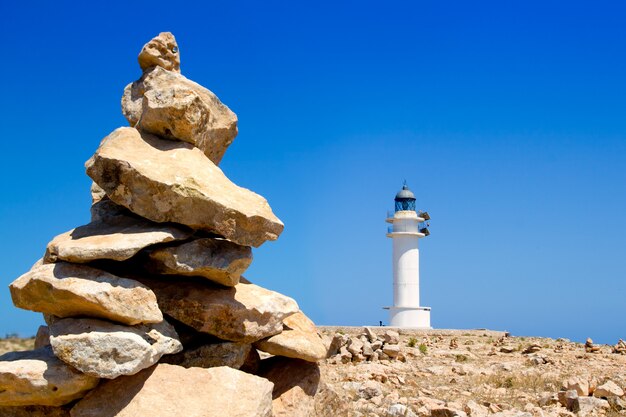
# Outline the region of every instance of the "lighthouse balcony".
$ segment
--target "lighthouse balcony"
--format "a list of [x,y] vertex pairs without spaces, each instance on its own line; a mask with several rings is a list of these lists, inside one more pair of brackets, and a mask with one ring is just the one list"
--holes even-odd
[[386,237],[405,236],[411,236],[424,237],[428,235],[421,232],[420,229],[413,227],[398,227],[401,225],[396,225],[387,227],[387,232]]
[[399,219],[404,219],[409,218],[416,219],[419,223],[426,221],[427,219],[423,217],[418,216],[417,212],[413,210],[402,210],[398,211],[387,211],[387,216],[385,221],[392,224]]

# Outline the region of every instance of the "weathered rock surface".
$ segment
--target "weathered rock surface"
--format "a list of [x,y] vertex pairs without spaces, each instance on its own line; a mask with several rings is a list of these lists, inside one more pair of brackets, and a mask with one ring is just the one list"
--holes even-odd
[[47,326],[41,325],[38,329],[35,337],[34,348],[37,349],[50,345],[50,342],[49,337],[50,339],[49,327]]
[[194,348],[186,349],[182,352],[162,358],[161,363],[165,363],[182,366],[186,368],[194,367],[205,368],[209,368],[223,366],[227,366],[235,369],[239,369],[243,366],[251,351],[252,345],[248,344],[231,342],[202,345]]
[[0,416],[5,417],[70,417],[70,411],[69,406],[64,407],[42,406],[0,406]]
[[238,245],[223,239],[211,238],[202,238],[174,246],[162,247],[150,251],[149,255],[150,261],[147,266],[150,271],[157,274],[192,276],[201,276],[219,284],[227,286],[233,286],[237,284],[242,273],[248,268],[252,261],[252,253],[250,247]]
[[203,280],[180,279],[175,281],[157,280],[143,280],[155,293],[162,311],[177,320],[199,331],[213,335],[223,340],[245,343],[250,343],[280,333],[283,329],[282,321],[299,310],[296,302],[291,298],[248,282],[243,279],[234,287],[219,286]]
[[[100,259],[107,259],[121,261],[129,259],[142,249],[155,244],[184,239],[190,237],[190,232],[179,227],[154,223],[144,219],[119,213],[119,214],[101,219],[56,236],[48,245],[44,259],[47,263],[62,260],[75,263],[85,263]],[[104,205],[101,200],[97,205]]]
[[328,351],[322,340],[318,334],[314,323],[300,311],[284,319],[284,329],[281,333],[259,341],[253,345],[259,349],[270,354],[292,358],[302,359],[311,362],[316,362],[325,358]]
[[191,144],[200,150],[213,162],[218,165],[227,149],[237,135],[237,116],[209,90],[179,74],[159,68],[154,68],[143,75],[141,79],[127,86],[122,97],[122,112],[132,126],[166,139],[183,141]]
[[273,395],[273,417],[289,417],[296,416],[300,417],[315,416],[314,410],[315,402],[314,398],[320,385],[320,370],[317,364],[312,363],[301,360],[276,357],[262,360],[260,375],[274,384]]
[[599,398],[620,397],[624,396],[624,390],[620,387],[614,382],[609,380],[603,384],[598,386],[593,392],[593,396]]
[[186,368],[165,364],[159,364],[132,376],[125,376],[104,383],[75,405],[71,412],[71,417],[135,417],[140,416],[163,417],[179,416],[192,417],[270,417],[272,413],[272,383],[265,379],[226,367],[220,367],[207,369],[197,368]]
[[16,307],[55,315],[60,317],[87,316],[107,319],[131,325],[141,323],[158,323],[164,319],[158,307],[154,293],[146,286],[134,280],[119,277],[88,266],[60,262],[55,264],[35,265],[31,270],[14,281],[10,286],[11,296]]
[[148,325],[126,326],[96,319],[80,319],[66,318],[54,322],[50,327],[51,333],[50,341],[53,351],[57,357],[85,374],[102,378],[112,379],[122,375],[132,375],[155,364],[163,355],[176,353],[182,350],[182,346],[173,327],[165,321],[155,324]]
[[156,222],[173,222],[183,224],[195,229],[203,229],[220,235],[243,246],[258,246],[267,240],[275,240],[283,229],[283,224],[272,212],[270,207],[264,198],[253,192],[235,185],[202,152],[185,143],[163,140],[132,128],[119,128],[104,139],[95,154],[86,164],[88,175],[105,190],[110,199],[137,214]]
[[172,33],[168,32],[162,32],[144,45],[138,57],[138,61],[140,66],[143,71],[158,66],[171,71],[180,72],[180,56],[177,43]]
[[32,405],[59,406],[83,397],[85,393],[95,387],[100,379],[82,374],[55,357],[49,347],[32,351],[12,352],[0,356],[0,406],[21,406]]

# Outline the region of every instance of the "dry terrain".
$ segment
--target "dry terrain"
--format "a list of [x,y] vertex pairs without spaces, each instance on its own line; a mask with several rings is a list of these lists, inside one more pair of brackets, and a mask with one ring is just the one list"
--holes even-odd
[[[395,358],[382,356],[374,361],[358,353],[351,358],[338,354],[320,362],[322,380],[315,401],[315,416],[421,416],[469,416],[473,417],[488,416],[548,417],[557,416],[626,416],[626,396],[600,392],[599,387],[612,386],[610,380],[620,389],[626,388],[626,354],[615,353],[612,345],[594,345],[595,352],[588,352],[584,345],[563,339],[524,337],[509,337],[503,333],[480,330],[464,331],[440,331],[420,332],[402,330],[396,343],[392,340],[384,346],[397,348],[385,351],[395,354]],[[365,339],[363,328],[320,327],[320,331],[329,342],[333,339]],[[9,351],[31,349],[35,339],[0,338],[0,354]],[[382,341],[389,328],[373,327],[372,332]]]

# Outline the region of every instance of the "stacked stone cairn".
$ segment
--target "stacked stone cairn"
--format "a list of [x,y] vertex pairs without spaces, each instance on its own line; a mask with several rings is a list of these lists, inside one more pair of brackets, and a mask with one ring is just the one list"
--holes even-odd
[[138,58],[143,75],[125,88],[121,108],[131,127],[120,127],[104,138],[94,155],[86,163],[86,172],[93,180],[91,222],[55,237],[48,245],[43,259],[9,286],[15,307],[43,313],[47,326],[40,327],[34,351],[11,352],[0,357],[0,416],[183,416],[187,417],[232,416],[310,415],[319,379],[318,361],[326,357],[327,350],[312,321],[303,314],[293,299],[253,284],[242,276],[252,261],[251,248],[279,237],[284,227],[263,197],[231,182],[217,165],[237,133],[237,116],[210,91],[181,75],[178,45],[171,33],[162,33],[144,46]]
[[393,330],[387,330],[381,335],[377,335],[370,327],[364,327],[362,332],[356,337],[351,337],[344,333],[336,332],[329,346],[328,354],[329,358],[329,363],[342,363],[377,362],[383,360],[397,360],[405,362],[406,358],[402,352],[400,345],[400,334]]

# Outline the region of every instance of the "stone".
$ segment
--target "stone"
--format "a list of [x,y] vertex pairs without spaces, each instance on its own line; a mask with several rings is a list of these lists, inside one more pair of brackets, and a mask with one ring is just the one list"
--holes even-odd
[[387,409],[387,413],[386,415],[390,417],[417,417],[417,414],[416,414],[405,405],[401,404],[393,404]]
[[33,405],[52,406],[60,406],[83,397],[86,393],[98,384],[100,379],[83,374],[56,358],[49,347],[45,347],[32,351],[10,352],[0,356],[0,406],[29,406]]
[[348,351],[354,356],[362,353],[363,343],[360,339],[356,338],[350,338],[348,343],[347,346]]
[[113,379],[123,375],[132,375],[155,364],[163,355],[176,353],[182,350],[182,346],[173,327],[165,321],[157,324],[129,326],[120,325],[101,320],[85,318],[78,319],[68,318],[55,321],[50,328],[51,334],[50,341],[53,351],[58,358],[85,374],[101,378]]
[[158,136],[167,140],[176,140],[186,142],[197,148],[209,158],[215,165],[219,165],[224,154],[238,133],[237,124],[237,116],[209,90],[179,74],[158,67],[146,72],[140,79],[126,86],[122,99],[122,111],[132,127]]
[[201,281],[181,278],[174,281],[160,280],[143,280],[156,294],[160,308],[166,314],[198,331],[213,335],[223,340],[245,343],[251,343],[282,332],[284,319],[299,310],[297,303],[291,298],[250,283],[243,279],[234,287],[219,286],[205,280]]
[[577,397],[570,411],[577,413],[580,416],[586,416],[595,415],[601,411],[609,410],[609,404],[606,400],[594,397],[590,397]]
[[391,345],[395,344],[399,344],[399,337],[400,337],[398,332],[391,330],[387,330],[384,334],[384,342]]
[[131,376],[124,376],[104,382],[75,405],[71,412],[71,417],[135,417],[140,416],[163,417],[179,416],[190,417],[270,417],[272,413],[272,396],[273,384],[266,379],[227,367],[206,368],[186,368],[165,364],[159,364]]
[[110,199],[141,216],[156,222],[173,222],[214,233],[240,245],[259,247],[264,241],[277,239],[284,227],[282,222],[273,214],[269,205],[264,198],[253,192],[235,185],[202,152],[188,144],[164,140],[131,128],[119,128],[104,139],[96,152],[86,164],[88,175],[105,190]]
[[318,365],[307,361],[280,357],[273,357],[262,361],[260,375],[274,384],[273,395],[273,417],[314,416],[315,397],[320,385],[320,370]]
[[345,364],[351,362],[352,358],[353,355],[347,350],[346,346],[341,346],[340,351],[339,349],[339,354],[341,362]]
[[369,327],[364,327],[363,330],[365,335],[370,343],[375,342],[377,339],[377,337],[374,331]]
[[119,277],[89,266],[61,262],[53,264],[35,265],[31,270],[9,285],[14,305],[19,308],[56,315],[60,317],[87,316],[106,319],[130,325],[142,323],[158,323],[164,319],[158,305],[155,294],[146,286],[134,280]]
[[338,354],[341,347],[346,345],[349,339],[348,335],[340,333],[335,333],[331,342],[328,348],[328,357]]
[[624,390],[620,387],[614,382],[608,379],[604,384],[597,386],[593,393],[593,396],[599,398],[620,397],[624,396]]
[[299,330],[285,330],[278,334],[262,340],[255,342],[254,346],[258,349],[271,354],[286,357],[300,359],[311,362],[316,362],[327,357],[327,350],[323,343],[321,338],[315,333],[304,332]]
[[433,408],[431,411],[431,417],[467,417],[467,414],[463,411],[447,407],[441,407],[437,408]]
[[589,393],[589,384],[587,378],[577,377],[572,377],[567,380],[564,384],[565,390],[575,390],[579,396],[587,396]]
[[[95,222],[105,220],[119,216],[135,216],[135,215],[126,208],[117,204],[112,201],[105,195],[104,197],[97,201],[93,203],[90,209],[91,218],[91,222]],[[138,218],[141,217],[136,216]]]
[[92,183],[90,187],[90,192],[92,199],[92,206],[103,200],[106,196],[106,195],[105,191],[94,182],[92,180]]
[[191,276],[200,276],[222,285],[233,286],[237,284],[242,273],[248,268],[252,261],[252,253],[250,247],[238,245],[223,239],[213,238],[201,238],[173,246],[162,247],[149,251],[150,262],[146,265],[149,271],[156,274]]
[[41,325],[38,329],[35,337],[34,348],[37,349],[50,345],[50,340],[49,342],[50,335],[48,326]]
[[371,343],[369,341],[365,341],[364,343],[363,341],[362,354],[366,357],[370,357],[373,355],[374,351],[373,351]]
[[390,358],[394,358],[398,356],[400,353],[400,346],[398,345],[384,345],[382,349],[384,353],[390,357]]
[[103,218],[56,236],[48,245],[44,259],[47,264],[61,260],[76,263],[85,263],[101,259],[121,261],[131,258],[144,248],[152,245],[189,238],[192,233],[175,226],[155,223],[130,215],[119,214],[115,216]]
[[236,369],[241,369],[248,359],[252,349],[252,345],[232,342],[216,343],[203,345],[193,348],[187,349],[174,355],[169,355],[162,358],[161,363],[165,363],[182,366],[186,368],[194,367],[207,368],[226,366]]
[[464,410],[469,416],[474,417],[487,417],[489,413],[488,408],[480,404],[479,404],[472,400],[470,400],[465,404]]
[[144,72],[149,69],[158,66],[171,71],[180,72],[180,56],[177,43],[172,33],[168,32],[162,32],[144,45],[138,57],[139,66]]
[[576,390],[569,390],[565,391],[558,391],[558,400],[561,405],[571,411],[575,408],[576,401],[578,397]]
[[301,310],[283,319],[283,325],[284,329],[282,333],[270,337],[255,343],[255,347],[262,351],[275,355],[304,360],[312,362],[316,362],[328,356],[328,350],[321,337],[318,335],[316,326]]
[[5,417],[70,417],[70,411],[69,406],[64,407],[42,406],[34,406],[0,406],[0,416]]

